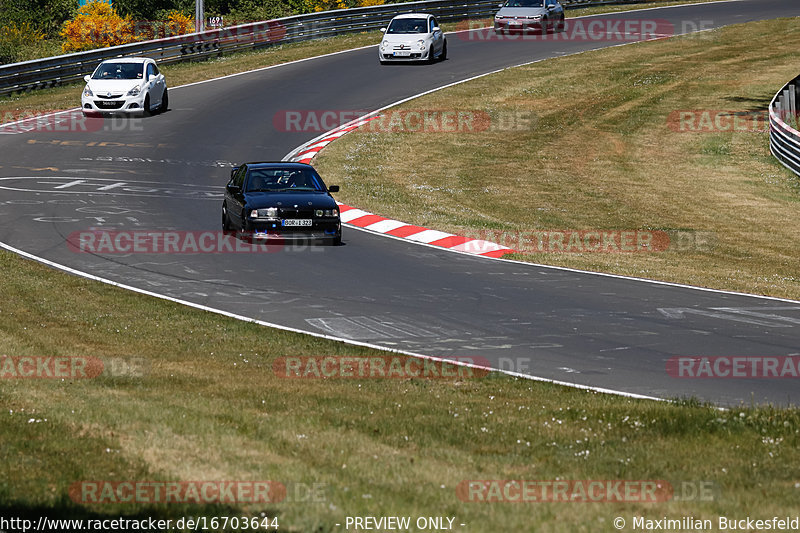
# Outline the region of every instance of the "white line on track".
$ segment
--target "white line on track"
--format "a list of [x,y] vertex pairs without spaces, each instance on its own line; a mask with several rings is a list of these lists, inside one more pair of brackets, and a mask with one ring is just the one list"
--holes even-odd
[[81,271],[40,257],[0,242],[0,248],[65,272],[94,281],[100,282],[137,293],[161,299],[246,322],[290,332],[302,334],[356,346],[365,347],[391,353],[395,353],[423,359],[450,363],[454,365],[496,372],[519,378],[565,386],[587,391],[611,394],[636,399],[666,401],[661,398],[561,381],[478,365],[396,349],[374,344],[322,334],[272,323],[214,308],[124,284]]

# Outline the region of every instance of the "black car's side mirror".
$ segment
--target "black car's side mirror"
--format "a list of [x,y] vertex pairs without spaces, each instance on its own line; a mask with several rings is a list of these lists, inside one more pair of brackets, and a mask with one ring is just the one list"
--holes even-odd
[[331,193],[339,192],[340,189],[338,185],[333,185],[328,188],[328,192],[333,192]]
[[230,175],[232,179],[237,171],[238,171],[239,167],[236,167],[232,169]]
[[241,187],[237,186],[239,185],[229,184],[227,188],[228,190],[229,191],[233,193],[237,193],[241,191]]

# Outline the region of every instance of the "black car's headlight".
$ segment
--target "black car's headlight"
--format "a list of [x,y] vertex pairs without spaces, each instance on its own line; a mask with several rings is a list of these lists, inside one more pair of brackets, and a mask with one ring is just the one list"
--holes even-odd
[[257,209],[252,210],[250,214],[251,218],[278,218],[278,209],[274,207],[269,207],[271,208]]
[[332,209],[317,209],[314,213],[316,217],[334,217],[339,215],[338,208]]

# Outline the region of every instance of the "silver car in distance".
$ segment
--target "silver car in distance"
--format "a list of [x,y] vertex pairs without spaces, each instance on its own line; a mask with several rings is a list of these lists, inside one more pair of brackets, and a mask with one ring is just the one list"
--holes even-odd
[[540,32],[545,33],[551,30],[556,31],[563,31],[565,27],[565,19],[564,10],[557,0],[508,0],[500,5],[501,9],[496,14],[494,20],[494,29],[497,34],[508,33]]

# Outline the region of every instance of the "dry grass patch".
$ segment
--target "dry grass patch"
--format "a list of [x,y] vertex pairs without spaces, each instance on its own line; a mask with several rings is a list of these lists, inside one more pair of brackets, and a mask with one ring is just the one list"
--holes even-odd
[[[368,126],[326,147],[314,163],[328,180],[343,184],[340,201],[393,218],[454,233],[473,235],[500,229],[508,234],[488,234],[530,252],[515,257],[530,261],[790,298],[800,298],[800,280],[792,260],[800,246],[800,236],[793,224],[800,198],[800,182],[769,155],[767,132],[758,130],[772,94],[796,74],[795,51],[800,42],[800,27],[794,18],[734,26],[700,34],[579,54],[508,70],[408,102],[400,110],[460,109],[492,116],[494,127],[484,131],[425,132],[371,131]],[[673,240],[669,250],[657,253],[567,253],[521,245],[519,238],[537,230],[664,230]],[[701,131],[675,119],[681,111],[740,112],[752,124],[739,130]],[[498,126],[505,117],[524,117],[512,128]]]

